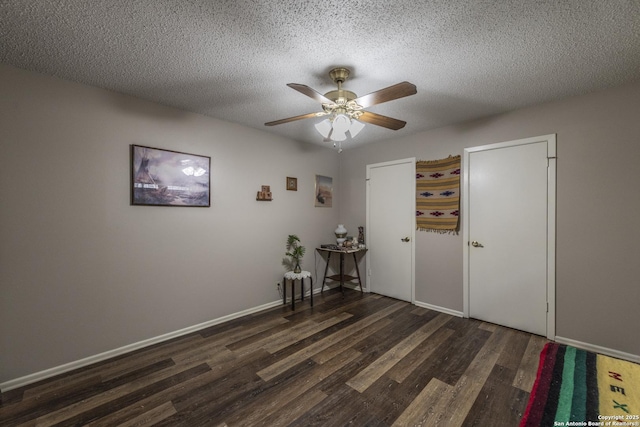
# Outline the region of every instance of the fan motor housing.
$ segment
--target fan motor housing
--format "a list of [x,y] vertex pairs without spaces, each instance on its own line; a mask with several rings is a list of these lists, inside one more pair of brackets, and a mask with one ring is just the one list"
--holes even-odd
[[337,103],[345,103],[352,100],[356,99],[357,95],[353,92],[346,90],[341,89],[337,90],[334,90],[326,93],[324,96],[329,99]]

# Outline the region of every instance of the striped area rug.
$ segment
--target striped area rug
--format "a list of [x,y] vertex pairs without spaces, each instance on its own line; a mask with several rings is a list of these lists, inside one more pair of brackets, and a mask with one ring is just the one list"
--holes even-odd
[[532,390],[526,410],[519,427],[555,426],[559,427],[578,426],[640,426],[640,365],[556,343],[547,343],[541,353],[537,377]]
[[459,222],[460,190],[460,177],[461,155],[456,155],[444,159],[432,161],[416,161],[416,223],[419,230],[443,233],[457,233]]

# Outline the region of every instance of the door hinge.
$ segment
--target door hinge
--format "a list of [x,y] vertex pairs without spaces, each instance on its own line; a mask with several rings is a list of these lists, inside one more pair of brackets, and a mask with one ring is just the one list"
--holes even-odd
[[546,306],[546,311],[548,314],[549,310],[549,304],[547,301]]
[[372,272],[371,269],[368,269],[368,276],[372,276]]

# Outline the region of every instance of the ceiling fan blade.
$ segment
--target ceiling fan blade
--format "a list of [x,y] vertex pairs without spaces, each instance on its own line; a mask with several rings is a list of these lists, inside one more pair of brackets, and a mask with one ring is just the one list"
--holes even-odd
[[358,120],[375,125],[387,128],[393,130],[398,130],[402,128],[406,125],[406,122],[401,120],[396,119],[378,114],[365,111],[358,119]]
[[310,113],[292,117],[265,123],[265,126],[272,126],[290,122],[299,120],[304,119],[316,117],[323,115],[325,114],[321,112],[322,113]]
[[302,84],[290,83],[286,85],[297,91],[323,104],[332,104],[335,103],[326,97],[310,87]]
[[360,97],[355,99],[356,103],[364,108],[408,96],[418,93],[415,85],[406,81]]

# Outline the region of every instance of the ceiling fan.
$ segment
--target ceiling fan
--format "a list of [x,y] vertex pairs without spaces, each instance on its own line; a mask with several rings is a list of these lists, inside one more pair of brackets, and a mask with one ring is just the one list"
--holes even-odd
[[333,82],[337,84],[337,90],[330,91],[323,95],[306,85],[293,83],[286,84],[291,88],[321,103],[324,111],[305,114],[265,123],[267,127],[304,119],[325,116],[330,116],[315,126],[319,133],[328,141],[342,141],[346,139],[346,135],[348,131],[352,139],[364,126],[363,122],[395,130],[402,129],[407,123],[403,121],[364,110],[368,107],[412,95],[418,93],[415,85],[405,81],[363,96],[359,97],[353,92],[343,89],[342,85],[350,75],[350,69],[339,67],[331,70],[329,74]]

